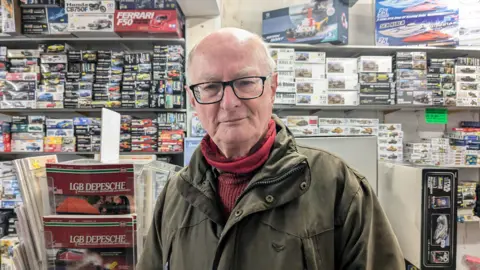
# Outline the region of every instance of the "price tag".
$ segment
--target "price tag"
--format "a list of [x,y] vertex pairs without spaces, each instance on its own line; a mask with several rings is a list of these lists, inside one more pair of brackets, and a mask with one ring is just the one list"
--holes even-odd
[[443,108],[427,108],[425,111],[425,119],[426,123],[431,124],[447,124],[448,122],[448,110]]

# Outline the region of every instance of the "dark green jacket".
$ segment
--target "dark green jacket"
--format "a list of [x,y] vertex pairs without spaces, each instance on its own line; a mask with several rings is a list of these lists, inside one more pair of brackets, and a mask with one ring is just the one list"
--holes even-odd
[[405,269],[403,256],[389,223],[366,179],[336,156],[318,149],[297,146],[291,132],[277,118],[277,136],[269,159],[253,178],[238,200],[228,220],[224,219],[216,190],[216,180],[213,170],[206,162],[198,148],[193,155],[190,165],[169,181],[157,202],[154,217],[142,255],[137,265],[138,270],[168,269],[175,270],[231,270],[236,269],[253,270],[356,269],[401,270]]

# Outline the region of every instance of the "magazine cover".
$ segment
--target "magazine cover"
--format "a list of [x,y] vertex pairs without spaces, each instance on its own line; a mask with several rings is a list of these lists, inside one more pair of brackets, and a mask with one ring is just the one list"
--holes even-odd
[[135,216],[129,215],[113,216],[100,216],[96,217],[88,216],[69,216],[46,216],[43,218],[44,224],[44,233],[47,252],[48,269],[90,270],[103,269],[134,269],[135,263],[135,233],[136,225]]
[[61,214],[114,215],[130,214],[135,212],[134,187],[134,169],[132,164],[95,164],[83,165],[61,164],[47,164],[47,179],[50,191],[53,195],[50,200],[52,208],[52,213]]

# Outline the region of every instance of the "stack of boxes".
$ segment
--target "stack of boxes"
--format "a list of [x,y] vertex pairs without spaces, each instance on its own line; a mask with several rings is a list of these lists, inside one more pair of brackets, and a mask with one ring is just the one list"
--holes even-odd
[[131,148],[132,152],[158,152],[158,135],[157,120],[147,119],[132,119],[131,124]]
[[111,51],[97,51],[97,60],[95,78],[95,83],[93,86],[93,96],[92,107],[96,108],[96,107],[100,108],[104,107],[111,108],[117,108],[121,107],[121,95],[120,88],[123,70],[123,53],[114,53]]
[[328,86],[328,105],[337,105],[354,106],[358,105],[358,91],[357,89],[358,79],[357,58],[327,58],[326,62]]
[[402,162],[404,158],[403,153],[403,142],[404,134],[402,130],[401,124],[378,124],[378,154],[379,160],[398,162]]
[[[48,4],[57,5],[56,7],[44,7],[22,8],[22,33],[25,35],[30,36],[50,34],[54,35],[57,34],[69,34],[67,29],[68,25],[68,17],[66,13],[64,8],[57,6],[61,4],[53,4],[57,1],[48,1]],[[41,5],[44,3],[37,3]]]
[[295,64],[296,55],[294,49],[270,49],[270,53],[272,57],[276,63],[276,68],[278,75],[278,85],[276,93],[275,104],[286,104],[293,105],[296,103],[296,99],[295,68]]
[[132,117],[129,115],[121,115],[120,139],[120,152],[131,152],[132,148],[131,141],[131,127]]
[[79,1],[73,0],[67,0],[65,3],[65,10],[68,15],[68,32],[113,32],[114,26],[115,1],[111,0],[104,0],[100,1],[92,0]]
[[423,142],[431,144],[431,163],[436,166],[442,166],[451,164],[453,161],[451,157],[450,156],[450,143],[448,138],[433,138],[429,139],[424,139],[422,140]]
[[47,130],[46,135],[47,135],[44,140],[45,145],[48,152],[73,152],[75,144],[74,130],[73,121],[72,119],[46,119],[46,126]]
[[65,45],[61,44],[54,44],[56,45],[44,46],[43,51],[44,52],[41,56],[41,82],[37,91],[37,108],[64,108],[64,98],[66,74],[67,57],[65,51]]
[[429,60],[428,66],[427,83],[427,89],[432,92],[432,101],[433,105],[444,106],[456,106],[456,96],[454,79],[454,73],[455,59],[441,59],[433,58]]
[[[69,50],[67,54],[68,67],[66,75],[66,79],[64,97],[64,108],[75,108],[79,107],[80,93],[79,95],[80,85],[79,85],[81,74],[81,52]],[[92,86],[90,82],[89,93],[89,100],[88,104],[91,105],[91,92]],[[82,105],[87,102],[82,101]],[[85,99],[88,97],[84,97],[81,99]],[[82,94],[85,96],[85,93]]]
[[171,45],[165,46],[155,45],[153,53],[153,80],[150,98],[150,108],[182,108],[184,102],[183,97],[184,89],[183,85],[184,77],[184,50],[182,46],[176,45]]
[[43,137],[45,136],[44,123],[45,119],[44,117],[24,116],[12,116],[12,123],[11,130],[12,136],[11,147],[12,152],[43,152]]
[[197,113],[195,112],[193,112],[191,116],[191,132],[190,136],[195,137],[202,137],[206,135],[207,134],[200,121]]
[[287,116],[286,120],[287,126],[291,132],[295,135],[318,135],[319,133],[318,120],[318,116]]
[[75,131],[76,147],[76,152],[100,152],[101,144],[101,118],[74,117],[73,122]]
[[345,136],[349,135],[356,136],[360,136],[377,135],[378,131],[379,119],[371,119],[349,118],[318,118],[319,130],[319,136]]
[[326,54],[323,52],[295,52],[295,71],[296,93],[296,105],[327,105],[328,95],[327,96],[328,84],[325,73],[326,69]]
[[389,105],[395,103],[395,85],[392,70],[392,56],[362,56],[358,58],[359,84],[359,105]]
[[8,122],[0,121],[0,152],[11,152],[11,124]]
[[474,58],[466,58],[462,57],[457,59],[455,70],[455,76],[456,86],[457,106],[479,106],[480,102],[480,59]]
[[149,95],[152,85],[152,66],[150,53],[132,53],[124,55],[124,67],[123,80],[121,92],[122,107],[129,108],[149,108]]
[[184,135],[184,131],[182,130],[159,130],[158,133],[158,151],[161,152],[182,152],[183,150]]
[[[12,209],[21,204],[22,202],[21,193],[19,187],[18,180],[17,180],[15,167],[12,161],[6,161],[4,162],[0,162],[0,184],[1,204],[1,208],[6,209]],[[1,234],[4,235],[8,234],[10,231],[0,231]]]
[[427,91],[427,56],[425,52],[397,52],[394,57],[394,63],[396,82],[396,104],[407,104],[432,105],[432,91]]
[[405,146],[405,153],[404,151],[405,159],[406,161],[417,165],[432,165],[432,147],[431,143],[427,142],[422,142],[418,143],[406,143]]

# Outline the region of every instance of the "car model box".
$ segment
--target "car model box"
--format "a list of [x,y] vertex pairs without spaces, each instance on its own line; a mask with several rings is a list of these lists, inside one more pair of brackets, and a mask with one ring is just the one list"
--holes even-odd
[[414,46],[453,46],[458,45],[459,17],[457,12],[456,14],[452,14],[432,16],[423,15],[416,18],[408,18],[396,19],[385,21],[376,22],[375,40],[377,46],[403,46],[407,45]]
[[324,1],[315,1],[311,3],[301,5],[297,5],[285,8],[263,12],[262,35],[265,41],[271,43],[323,43],[348,44],[349,11],[348,6],[338,0],[326,0]]
[[81,1],[75,0],[66,0],[65,3],[65,9],[67,14],[74,13],[108,13],[113,14],[115,11],[115,1],[107,0],[102,1],[88,0]]
[[169,35],[177,37],[183,37],[184,20],[183,16],[179,10],[117,10],[115,13],[115,32],[121,33],[123,35],[143,33],[149,33]]
[[80,13],[73,13],[69,15],[69,24],[68,31],[71,32],[114,32],[114,14],[101,14],[95,13],[97,14],[84,13],[86,14]]
[[12,140],[12,151],[15,152],[43,152],[43,139],[39,139],[41,140]]
[[66,12],[65,13],[65,8],[59,7],[48,7],[47,9],[46,7],[47,13],[48,30],[50,34],[68,34],[68,16]]

